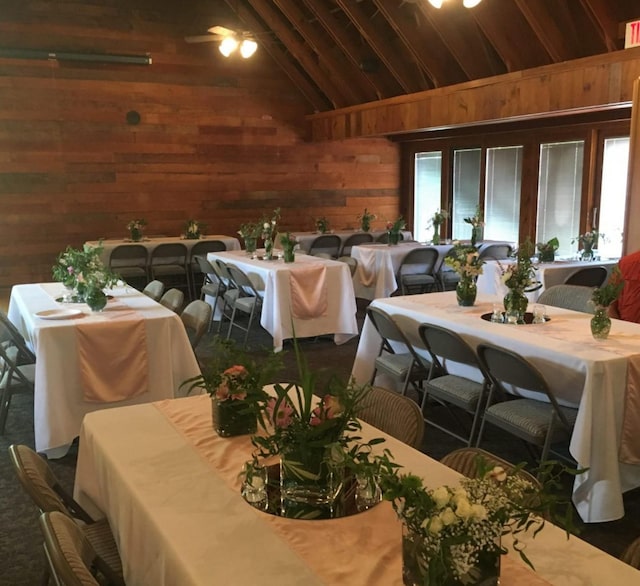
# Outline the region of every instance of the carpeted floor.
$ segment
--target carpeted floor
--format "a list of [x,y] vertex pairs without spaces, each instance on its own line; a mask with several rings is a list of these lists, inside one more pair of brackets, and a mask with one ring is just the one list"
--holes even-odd
[[[8,419],[5,435],[0,437],[0,527],[0,586],[36,585],[40,583],[44,561],[35,508],[18,483],[7,456],[7,447],[13,443],[23,443],[33,447],[33,401],[30,395],[15,396]],[[625,494],[626,517],[619,521],[599,524],[581,525],[581,538],[617,557],[627,544],[640,534],[640,489]],[[301,340],[301,347],[318,378],[318,389],[330,375],[337,375],[344,380],[348,379],[357,349],[357,339],[352,340],[343,346],[336,346],[330,337]],[[489,430],[482,447],[514,462],[528,460],[528,453],[523,445],[494,430]],[[423,445],[424,452],[437,459],[454,449],[462,447],[456,440],[432,427],[427,427]],[[49,462],[62,485],[71,491],[73,487],[77,447],[76,445],[65,458]],[[282,379],[295,377],[297,371],[291,344],[285,344],[285,371]],[[251,347],[257,349],[271,347],[271,338],[262,330],[251,336]],[[361,324],[365,312],[361,306],[359,316]],[[202,355],[206,358],[206,343]],[[569,479],[565,491],[570,491]]]

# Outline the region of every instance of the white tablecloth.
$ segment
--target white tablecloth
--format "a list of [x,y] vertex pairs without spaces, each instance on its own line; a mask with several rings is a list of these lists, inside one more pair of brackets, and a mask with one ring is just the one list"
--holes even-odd
[[[535,302],[544,290],[556,285],[563,284],[566,278],[578,269],[593,266],[604,266],[610,274],[613,267],[617,264],[618,260],[607,260],[590,262],[574,261],[556,261],[552,263],[541,263],[537,265],[536,274],[538,281],[542,283],[542,288],[526,294],[530,301]],[[488,261],[483,266],[483,273],[478,277],[477,286],[479,294],[496,295],[503,297],[507,294],[508,289],[501,279],[502,275],[500,266],[507,267],[511,261],[500,261],[500,264],[495,261]]]
[[[275,351],[282,350],[283,341],[295,337],[302,338],[335,333],[334,339],[337,344],[342,344],[358,334],[356,315],[357,310],[349,266],[342,262],[319,258],[303,254],[297,254],[294,263],[286,263],[282,260],[265,261],[248,257],[244,251],[208,253],[208,260],[220,259],[226,263],[235,264],[247,274],[258,291],[263,292],[263,304],[260,323],[272,336]],[[320,266],[326,267],[327,292],[327,310],[326,315],[305,319],[294,317],[292,313],[290,273]]]
[[[146,332],[149,391],[124,401],[108,403],[87,402],[84,397],[79,365],[76,323],[107,320],[115,314],[109,312],[110,302],[104,312],[92,313],[86,304],[59,304],[54,299],[63,294],[64,288],[60,283],[16,285],[12,288],[8,316],[36,353],[36,366],[34,406],[35,444],[37,452],[45,452],[51,457],[63,457],[74,438],[78,436],[84,415],[94,410],[171,398],[180,394],[179,386],[183,381],[201,373],[179,316],[131,288],[122,288],[111,291],[117,301],[125,304],[143,318]],[[45,320],[34,315],[41,310],[69,308],[82,310],[84,315],[75,319]],[[118,386],[118,372],[113,372],[113,386]]]
[[[430,294],[375,300],[373,304],[394,316],[415,344],[419,344],[417,328],[420,323],[430,323],[453,329],[473,345],[486,341],[519,352],[540,369],[558,398],[569,404],[579,405],[578,416],[569,449],[581,467],[589,467],[589,471],[577,478],[574,486],[573,499],[580,515],[586,522],[602,522],[618,519],[624,516],[622,493],[640,485],[640,466],[619,463],[618,451],[625,399],[627,364],[628,358],[640,355],[640,325],[614,319],[610,336],[607,340],[593,340],[590,331],[590,315],[552,307],[546,309],[552,320],[544,324],[515,326],[491,323],[480,318],[481,314],[492,312],[492,304],[497,298],[479,296],[475,306],[466,308],[457,306],[454,292]],[[367,318],[363,327],[352,374],[359,383],[368,382],[373,372],[373,364],[379,349],[380,338]]]
[[[308,252],[312,243],[322,233],[318,232],[299,232],[291,232],[291,234],[295,236],[298,243],[303,251]],[[361,231],[351,230],[335,230],[328,233],[340,236],[343,245],[348,237],[354,234],[361,233]],[[373,230],[369,232],[375,241],[380,236],[386,233],[386,230]],[[404,240],[412,240],[413,238],[411,231],[402,231]],[[278,249],[281,245],[278,238],[275,244]]]
[[438,249],[440,256],[434,272],[438,270],[439,266],[447,252],[453,247],[449,244],[441,245],[427,245],[416,242],[402,242],[397,245],[391,246],[384,244],[367,244],[354,246],[350,255],[358,261],[358,265],[354,278],[354,286],[356,297],[371,300],[390,296],[398,287],[396,276],[398,270],[403,260],[411,250],[424,246],[428,246]]
[[[102,241],[103,250],[100,258],[105,265],[108,265],[110,256],[113,249],[117,246],[128,244],[140,244],[147,248],[149,255],[159,244],[170,243],[182,243],[187,247],[189,254],[194,245],[203,242],[214,240],[220,240],[225,244],[228,250],[240,250],[241,247],[238,238],[224,235],[208,235],[199,239],[187,239],[180,237],[160,237],[146,238],[139,242],[132,242],[126,239],[111,239]],[[100,241],[90,241],[86,243],[92,246],[98,246]]]
[[[75,496],[84,506],[96,505],[107,515],[121,553],[127,586],[203,586],[207,584],[285,586],[319,585],[344,586],[401,586],[401,526],[387,502],[365,512],[341,519],[310,521],[278,518],[253,509],[242,500],[237,472],[252,452],[249,436],[221,439],[211,429],[209,397],[200,396],[89,414],[84,420],[76,474]],[[575,537],[567,539],[564,532],[549,523],[535,539],[525,536],[526,552],[538,571],[534,575],[514,553],[502,559],[501,585],[512,586],[547,583],[559,586],[638,584],[640,572]],[[387,441],[376,449],[388,448],[398,463],[423,478],[428,488],[457,483],[459,474],[370,426],[363,423],[364,440],[383,436]]]

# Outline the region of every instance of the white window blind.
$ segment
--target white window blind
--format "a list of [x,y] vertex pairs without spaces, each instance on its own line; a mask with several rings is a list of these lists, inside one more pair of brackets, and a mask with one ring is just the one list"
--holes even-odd
[[454,240],[468,240],[471,236],[471,226],[464,222],[464,218],[475,215],[479,200],[480,191],[481,149],[462,149],[454,151],[453,188],[452,235]]
[[519,233],[521,178],[523,146],[510,146],[508,147],[487,148],[485,201],[485,218],[484,239],[504,241],[518,243]]
[[442,151],[434,151],[415,154],[414,221],[413,233],[416,240],[424,242],[431,238],[433,231],[428,224],[434,213],[441,208],[441,185]]
[[601,201],[599,213],[598,230],[606,236],[600,240],[598,248],[599,255],[604,258],[617,258],[621,256],[622,250],[622,241],[626,202],[627,178],[630,138],[624,137],[605,139],[602,174]]

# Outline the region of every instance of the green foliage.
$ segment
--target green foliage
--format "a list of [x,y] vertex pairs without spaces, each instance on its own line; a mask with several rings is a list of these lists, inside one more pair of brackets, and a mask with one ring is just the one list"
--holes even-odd
[[92,246],[88,244],[84,244],[82,249],[76,249],[70,246],[57,256],[56,264],[52,268],[52,275],[54,280],[63,283],[66,287],[76,288],[80,285],[87,289],[100,289],[115,286],[121,277],[105,267],[100,258],[103,248],[101,241],[98,246]]
[[613,303],[618,298],[624,287],[624,281],[618,265],[616,264],[613,269],[610,277],[605,285],[594,290],[592,296],[592,300],[596,306],[607,307]]

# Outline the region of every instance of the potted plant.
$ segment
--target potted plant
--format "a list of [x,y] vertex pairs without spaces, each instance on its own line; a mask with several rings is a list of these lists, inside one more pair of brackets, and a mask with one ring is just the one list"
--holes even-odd
[[538,262],[553,262],[555,259],[555,253],[559,247],[559,240],[555,237],[545,243],[541,242],[537,243],[536,245],[538,253]]

